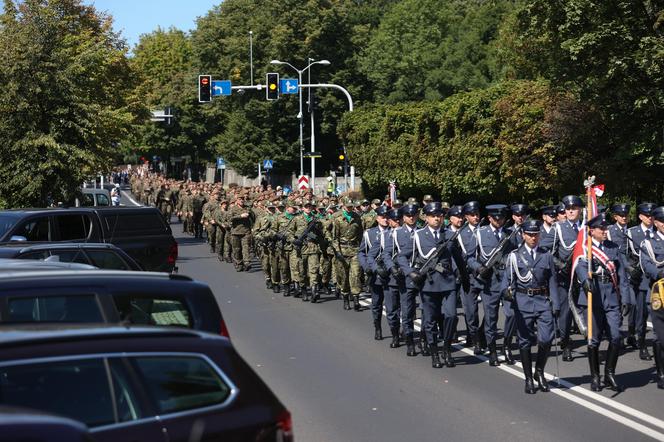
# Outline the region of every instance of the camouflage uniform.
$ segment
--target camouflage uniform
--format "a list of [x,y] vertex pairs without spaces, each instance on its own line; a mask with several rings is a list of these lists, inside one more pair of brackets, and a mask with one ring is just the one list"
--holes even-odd
[[[294,246],[294,250],[291,254],[291,268],[297,265],[298,273],[296,282],[299,282],[303,301],[309,301],[309,289],[311,290],[312,302],[316,302],[319,296],[320,268],[320,251],[323,240],[322,225],[315,212],[316,211],[312,211],[308,214],[303,212],[295,218],[288,232],[288,240],[292,242]],[[304,204],[307,205],[313,205],[312,201]],[[305,236],[304,233],[308,228],[308,232]]]
[[[236,205],[231,208],[229,215],[231,226],[230,232],[233,251],[233,261],[237,271],[249,270],[251,266],[251,240],[252,238],[251,231],[255,216],[250,207],[250,202],[244,202],[244,206],[240,207]],[[246,213],[248,216],[241,216]]]
[[267,209],[265,213],[258,217],[253,229],[253,236],[256,242],[257,251],[260,258],[262,270],[263,270],[266,282],[266,288],[270,289],[273,287],[271,262],[272,264],[271,248],[272,224],[274,220],[274,214],[268,210],[274,207],[270,201],[266,205]]
[[[280,283],[284,296],[290,296],[292,292],[291,281],[291,276],[292,272],[289,261],[291,252],[293,251],[293,246],[287,241],[286,234],[296,215],[285,212],[280,216],[278,216],[274,224],[275,253],[276,261],[278,266]],[[292,204],[290,201],[288,204]]]

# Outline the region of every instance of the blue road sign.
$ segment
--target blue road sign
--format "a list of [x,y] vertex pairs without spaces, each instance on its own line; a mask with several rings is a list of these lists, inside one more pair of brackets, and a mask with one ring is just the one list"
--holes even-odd
[[225,169],[225,161],[222,157],[218,157],[217,160],[217,169]]
[[263,169],[264,169],[268,170],[273,168],[273,160],[264,160],[263,163]]
[[298,80],[296,79],[281,79],[280,82],[280,90],[281,94],[297,94],[298,92]]
[[231,95],[231,80],[213,80],[212,83],[212,96],[226,96]]

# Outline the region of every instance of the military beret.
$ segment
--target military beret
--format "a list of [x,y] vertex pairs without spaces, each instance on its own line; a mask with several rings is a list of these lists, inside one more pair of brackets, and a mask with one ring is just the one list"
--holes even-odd
[[506,216],[508,212],[508,208],[506,205],[502,204],[492,204],[494,205],[490,205],[486,206],[486,209],[489,216],[496,217],[502,217]]
[[569,195],[564,197],[562,201],[565,207],[566,208],[570,208],[575,206],[578,207],[583,207],[583,203],[580,197],[579,197],[575,195]]
[[655,208],[652,212],[652,216],[658,221],[664,222],[664,206],[662,206]]
[[637,213],[639,214],[643,214],[647,216],[652,216],[652,212],[656,207],[655,203],[650,203],[646,202],[646,203],[639,204],[637,207]]
[[522,224],[521,228],[523,232],[528,233],[540,233],[541,225],[540,221],[532,219],[529,219]]
[[382,202],[380,199],[373,199],[371,202],[371,204],[379,205],[383,203]]
[[382,205],[377,208],[376,209],[376,215],[379,216],[386,216],[389,210],[389,207],[384,205]]
[[596,216],[589,220],[587,224],[590,228],[606,227],[610,224],[605,213],[601,213],[600,214]]
[[426,202],[432,202],[433,200],[433,199],[432,195],[426,194],[425,196],[424,194],[423,201]]
[[450,216],[461,217],[463,214],[463,206],[459,205],[454,205],[449,208],[449,209],[447,213],[449,217]]
[[479,213],[480,209],[480,204],[476,201],[472,201],[465,203],[463,206],[463,213],[464,215],[474,213]]
[[401,210],[399,209],[393,208],[388,211],[387,216],[390,219],[395,221],[401,219],[402,215]]
[[556,206],[554,205],[549,205],[541,208],[541,211],[543,215],[554,217],[556,216]]
[[412,216],[418,215],[419,211],[419,205],[415,204],[408,204],[404,206],[401,209],[403,215]]
[[423,210],[425,214],[426,215],[440,215],[443,213],[443,209],[440,203],[441,202],[431,202],[427,204],[426,204]]
[[528,213],[528,205],[526,204],[512,204],[510,208],[512,214],[517,215],[524,215]]
[[631,206],[629,204],[619,203],[615,203],[617,204],[613,204],[611,208],[611,212],[615,214],[624,215],[628,214]]

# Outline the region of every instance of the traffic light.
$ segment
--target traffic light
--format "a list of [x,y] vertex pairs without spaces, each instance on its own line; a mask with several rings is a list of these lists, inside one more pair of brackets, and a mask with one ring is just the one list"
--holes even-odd
[[279,97],[279,73],[266,73],[266,100],[277,100]]
[[199,82],[198,86],[199,90],[199,102],[203,103],[212,101],[211,86],[212,80],[211,75],[199,75]]
[[338,158],[340,161],[344,161],[346,158],[346,154],[345,149],[343,146],[338,148]]

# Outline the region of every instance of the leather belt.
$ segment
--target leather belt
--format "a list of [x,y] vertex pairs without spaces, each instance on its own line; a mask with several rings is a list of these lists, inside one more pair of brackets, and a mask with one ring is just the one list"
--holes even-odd
[[549,291],[547,287],[541,287],[537,288],[519,289],[518,288],[517,293],[519,293],[524,294],[530,297],[537,296],[542,296],[547,297],[549,293]]
[[602,275],[596,274],[594,276],[593,274],[593,279],[600,283],[611,283],[613,282],[611,277],[606,275]]

